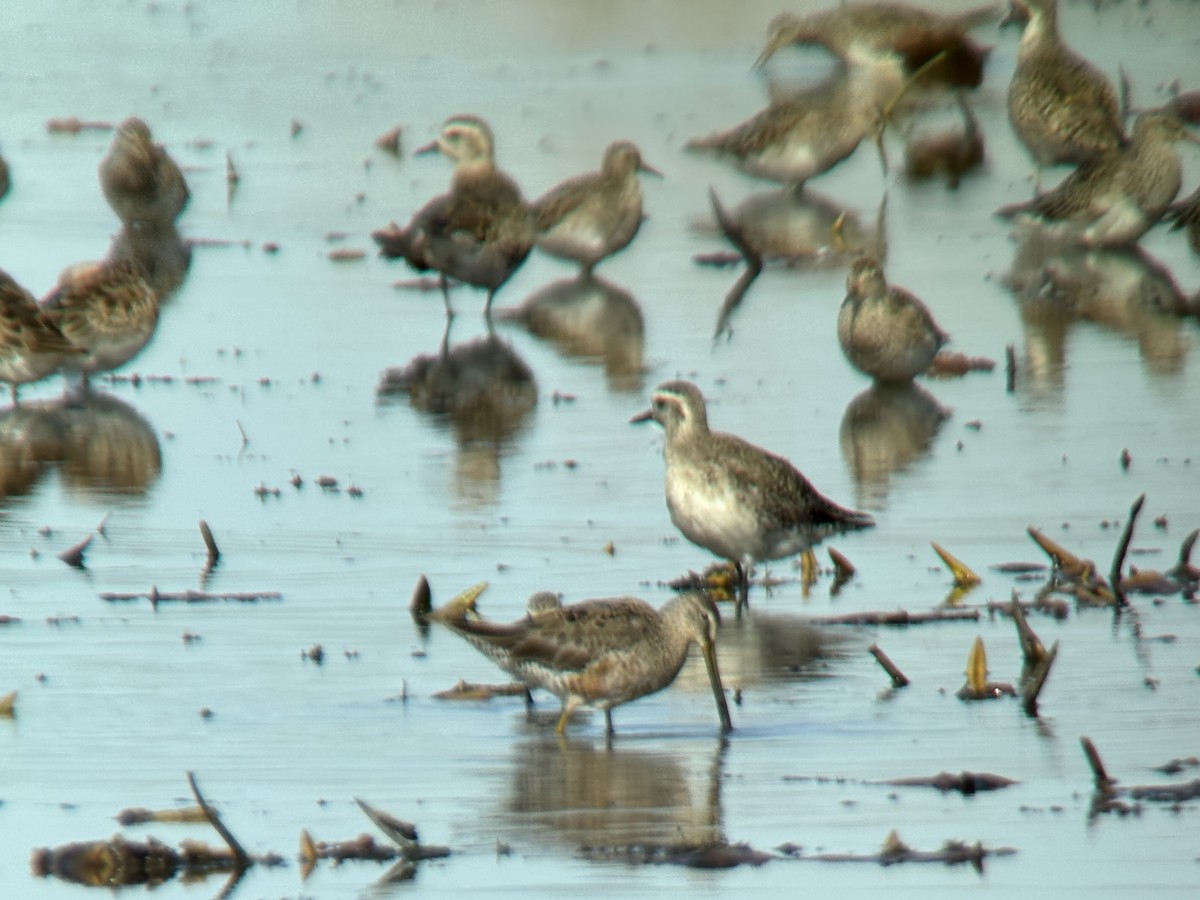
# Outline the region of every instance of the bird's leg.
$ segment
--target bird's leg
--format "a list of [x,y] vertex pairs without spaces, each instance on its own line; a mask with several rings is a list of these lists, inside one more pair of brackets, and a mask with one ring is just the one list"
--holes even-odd
[[527,713],[531,713],[535,705],[531,691],[527,688],[524,689],[524,701]]
[[735,614],[740,617],[743,608],[748,609],[749,573],[744,564],[739,561],[735,561],[734,563],[738,584],[738,593]]
[[579,700],[573,697],[569,697],[563,702],[561,714],[556,725],[555,732],[560,736],[564,735],[567,724],[572,713],[579,704]]
[[615,732],[614,731],[611,715],[611,708],[606,708],[604,711],[606,727],[606,738],[611,739]]
[[10,385],[12,406],[15,408],[19,405],[17,384],[15,382]]
[[484,311],[484,316],[487,322],[491,323],[491,307],[495,292],[495,288],[489,288],[486,297]]
[[817,579],[817,562],[815,553],[810,546],[801,553],[801,580],[803,597],[807,598],[811,588],[815,583]]
[[455,314],[451,304],[449,293],[448,279],[446,273],[440,273],[439,280],[442,292],[447,316],[452,318]]

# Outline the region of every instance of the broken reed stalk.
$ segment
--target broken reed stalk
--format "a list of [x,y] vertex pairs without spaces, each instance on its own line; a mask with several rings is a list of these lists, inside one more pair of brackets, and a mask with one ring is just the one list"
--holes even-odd
[[235,873],[244,871],[250,866],[250,859],[240,844],[232,834],[224,825],[215,809],[209,805],[201,793],[196,782],[193,772],[189,770],[186,775],[194,797],[209,823],[217,832],[226,843],[232,853],[235,863]]
[[1118,612],[1128,606],[1128,598],[1121,584],[1121,574],[1128,549],[1132,539],[1135,523],[1144,503],[1146,494],[1142,493],[1133,504],[1114,557],[1110,577],[1110,583],[1116,602],[1115,608]]
[[1095,786],[1098,791],[1109,792],[1113,790],[1115,783],[1108,775],[1098,751],[1090,738],[1083,736],[1081,740],[1081,745],[1093,774]]
[[1056,641],[1033,670],[1030,676],[1022,686],[1021,695],[1024,708],[1029,717],[1037,717],[1037,701],[1058,652],[1058,642]]
[[978,609],[939,609],[923,612],[910,612],[903,609],[885,612],[879,611],[813,617],[807,621],[817,624],[828,625],[884,625],[901,626],[950,621],[977,621],[982,617]]
[[873,643],[867,648],[872,655],[890,677],[895,688],[901,688],[906,686],[910,683],[908,678],[904,674],[882,650],[877,644]]
[[220,559],[220,553],[210,528],[205,520],[201,519],[199,522],[199,529],[207,551],[207,568],[210,569],[214,568]]

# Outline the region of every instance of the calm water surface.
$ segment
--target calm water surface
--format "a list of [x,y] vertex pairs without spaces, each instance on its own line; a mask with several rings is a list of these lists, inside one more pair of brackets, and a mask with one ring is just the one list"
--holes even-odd
[[[1024,531],[1033,524],[1106,570],[1131,501],[1146,492],[1136,565],[1166,569],[1200,518],[1200,390],[1195,319],[1162,315],[1129,298],[1168,271],[1185,295],[1200,288],[1200,262],[1180,234],[1157,229],[1141,242],[1150,260],[1109,255],[1087,261],[1093,301],[1074,322],[1019,305],[1004,283],[1019,250],[992,209],[1029,195],[1031,167],[1003,117],[1017,34],[979,30],[995,47],[975,103],[988,144],[988,165],[955,192],[885,176],[867,147],[811,187],[871,225],[883,207],[888,278],[922,295],[962,352],[998,360],[996,372],[921,384],[925,393],[874,410],[833,337],[845,269],[768,269],[732,317],[732,336],[711,341],[718,309],[739,271],[695,266],[692,255],[728,249],[706,227],[710,184],[731,205],[771,187],[679,150],[685,139],[747,118],[765,97],[751,64],[778,4],[580,3],[95,3],[64,0],[13,5],[0,75],[0,144],[15,184],[0,206],[0,265],[40,296],[67,263],[103,256],[117,228],[94,176],[110,133],[48,134],[47,119],[144,117],[187,171],[193,198],[179,225],[185,237],[230,243],[199,246],[150,346],[92,410],[62,413],[57,380],[22,393],[38,422],[72,438],[60,462],[24,473],[0,502],[0,613],[22,619],[0,628],[0,693],[19,689],[17,718],[0,722],[0,897],[76,897],[87,890],[27,875],[30,849],[113,835],[120,808],[183,803],[190,769],[248,850],[294,856],[301,828],[330,841],[369,831],[354,795],[417,823],[424,840],[454,848],[449,860],[421,865],[415,884],[375,887],[376,864],[323,865],[303,884],[296,866],[249,874],[236,896],[381,897],[411,891],[560,896],[569,891],[878,895],[1193,896],[1198,884],[1196,804],[1088,821],[1091,779],[1077,740],[1089,734],[1123,785],[1169,781],[1150,767],[1199,752],[1198,613],[1177,596],[1136,599],[1136,618],[1090,609],[1032,623],[1061,652],[1035,721],[1009,702],[966,705],[954,698],[973,638],[985,637],[993,679],[1016,681],[1020,650],[1008,620],[889,629],[813,629],[803,617],[942,604],[951,581],[928,545],[936,539],[985,576],[970,604],[1037,590],[990,566],[1042,557]],[[599,716],[579,722],[563,746],[514,699],[462,705],[432,699],[457,680],[499,681],[491,664],[450,633],[418,634],[406,611],[415,578],[428,575],[437,603],[486,578],[482,610],[500,620],[517,617],[534,589],[562,590],[567,600],[634,593],[661,604],[668,581],[711,560],[675,533],[662,500],[661,432],[626,425],[658,381],[684,374],[710,397],[710,421],[792,458],[826,494],[873,510],[878,528],[837,541],[860,575],[835,598],[824,579],[805,600],[793,581],[754,595],[753,616],[726,624],[721,652],[727,682],[743,693],[724,747],[699,665],[669,691],[616,711],[617,744],[606,751]],[[411,273],[375,257],[368,233],[445,188],[448,163],[382,154],[373,139],[399,123],[408,150],[432,138],[448,114],[481,113],[496,129],[499,160],[532,196],[597,163],[609,140],[631,138],[667,178],[645,184],[648,221],[633,246],[600,268],[625,326],[608,362],[571,358],[513,323],[497,322],[495,339],[534,374],[492,437],[375,393],[383,370],[487,336],[479,297],[461,289],[450,335],[438,296],[392,287]],[[1138,106],[1159,103],[1173,78],[1193,89],[1200,5],[1182,0],[1062,5],[1063,32],[1111,75],[1124,65]],[[725,839],[768,850],[789,841],[813,852],[874,853],[891,828],[921,850],[955,839],[1017,849],[985,869],[787,862],[721,872],[586,861],[579,848]],[[106,604],[98,594],[151,588],[282,592],[283,600],[256,604]],[[967,769],[1008,775],[1019,785],[972,799],[878,781]],[[504,308],[572,275],[568,265],[534,254],[496,299]],[[877,640],[914,681],[895,695],[864,648]],[[206,827],[157,825],[122,830],[130,838],[217,840]],[[210,522],[224,556],[207,581],[197,520]],[[54,558],[105,522],[80,572]],[[164,884],[156,897],[212,897],[221,884]],[[1006,393],[1002,360],[1010,343],[1019,359],[1016,392]],[[1186,192],[1200,180],[1200,154],[1185,145]],[[243,177],[231,199],[224,178],[227,152]],[[339,246],[367,250],[359,262],[330,261]],[[1,410],[6,435],[33,426]],[[300,657],[315,642],[327,652],[322,666]]]

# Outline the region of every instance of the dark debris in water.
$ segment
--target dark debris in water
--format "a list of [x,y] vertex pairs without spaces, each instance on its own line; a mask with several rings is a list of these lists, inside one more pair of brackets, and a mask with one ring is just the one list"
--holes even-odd
[[773,854],[757,850],[744,843],[733,844],[718,842],[702,844],[644,844],[608,846],[583,845],[580,849],[581,854],[586,860],[606,862],[621,862],[633,865],[678,865],[692,868],[709,869],[725,869],[745,865],[759,866],[769,861],[782,858]]

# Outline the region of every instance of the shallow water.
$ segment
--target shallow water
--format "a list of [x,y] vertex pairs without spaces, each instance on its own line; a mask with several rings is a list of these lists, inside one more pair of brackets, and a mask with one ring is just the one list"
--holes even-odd
[[[68,262],[103,256],[117,228],[94,177],[109,133],[48,134],[50,117],[114,120],[139,113],[187,170],[193,196],[180,232],[233,244],[198,247],[152,343],[94,410],[62,411],[58,379],[21,395],[59,462],[17,468],[0,510],[0,613],[23,620],[1,628],[0,692],[20,690],[15,720],[0,720],[0,896],[77,897],[82,889],[27,876],[30,849],[113,835],[119,808],[181,803],[190,769],[248,850],[293,855],[301,828],[332,841],[370,830],[354,795],[418,824],[423,840],[452,847],[450,859],[420,865],[416,883],[428,890],[557,895],[575,889],[649,895],[683,887],[712,895],[827,888],[844,895],[930,896],[980,889],[1039,896],[1192,895],[1197,884],[1195,804],[1088,821],[1091,779],[1077,740],[1089,734],[1123,785],[1173,781],[1148,767],[1197,753],[1197,610],[1176,596],[1135,599],[1136,618],[1087,609],[1032,624],[1061,650],[1034,721],[1011,702],[964,704],[955,698],[972,640],[985,637],[993,679],[1016,681],[1020,655],[1011,622],[813,630],[802,617],[940,605],[952,585],[928,544],[935,539],[985,576],[967,603],[1032,596],[1037,586],[988,567],[1042,556],[1024,532],[1032,524],[1106,570],[1133,498],[1148,495],[1135,543],[1138,567],[1166,569],[1199,519],[1196,320],[1157,313],[1129,297],[1161,280],[1154,263],[1117,256],[1088,261],[1104,290],[1076,322],[1018,304],[1003,281],[1019,250],[992,209],[1029,195],[1031,168],[1003,118],[1017,35],[980,30],[995,47],[975,103],[988,144],[988,167],[953,191],[886,177],[867,146],[811,187],[874,223],[884,195],[888,278],[923,296],[960,351],[997,360],[995,372],[921,383],[917,414],[867,416],[866,381],[847,366],[833,336],[845,271],[837,266],[765,271],[715,343],[717,313],[739,270],[694,266],[691,255],[728,249],[704,228],[710,184],[729,205],[771,187],[679,150],[686,138],[740,121],[763,103],[751,64],[776,4],[680,4],[412,3],[110,3],[24,3],[7,12],[14,40],[0,63],[1,145],[15,184],[0,204],[0,266],[40,295]],[[634,593],[661,604],[667,581],[711,561],[675,533],[662,500],[661,432],[626,425],[655,384],[683,373],[710,397],[710,421],[789,457],[829,496],[872,509],[878,527],[834,542],[860,572],[835,598],[824,579],[805,600],[793,581],[754,595],[750,619],[726,622],[721,652],[737,730],[723,746],[701,668],[693,663],[672,689],[616,711],[617,743],[606,751],[599,715],[574,724],[565,747],[515,699],[476,704],[433,700],[459,678],[495,683],[500,673],[453,634],[417,632],[406,609],[417,575],[429,576],[437,603],[486,578],[482,610],[500,620],[517,617],[534,589],[562,590],[567,600]],[[667,177],[644,185],[649,219],[633,246],[599,268],[626,314],[610,361],[578,359],[507,321],[495,333],[532,373],[484,438],[476,420],[375,399],[382,372],[440,350],[446,319],[438,296],[392,287],[412,273],[374,257],[369,230],[407,215],[448,181],[446,162],[386,156],[372,141],[398,123],[407,149],[429,140],[449,113],[481,113],[497,131],[499,160],[532,196],[597,163],[607,141],[629,137]],[[1154,0],[1148,4],[1063,4],[1062,28],[1077,49],[1132,78],[1134,103],[1150,105],[1195,59],[1197,3]],[[985,869],[783,861],[720,873],[585,860],[579,848],[722,838],[767,850],[789,841],[815,851],[873,853],[892,829],[921,850],[955,839],[1017,849]],[[324,864],[303,884],[296,865],[249,874],[237,896],[389,896],[375,863]],[[1009,775],[1019,785],[975,798],[878,784],[885,779],[966,769]],[[248,604],[105,603],[99,593],[150,590],[282,591],[282,600]],[[1189,295],[1200,286],[1200,264],[1181,235],[1156,228],[1141,244]],[[534,254],[496,299],[513,307],[572,274],[566,264]],[[458,290],[451,346],[486,339],[480,296]],[[157,825],[122,829],[130,838],[217,840],[206,827]],[[877,640],[914,682],[896,694],[864,648]],[[54,559],[104,522],[80,572]],[[211,524],[223,558],[207,579],[197,520]],[[221,885],[163,885],[157,896],[212,896]],[[1186,192],[1200,179],[1200,153],[1184,145]],[[1005,392],[1004,354],[1011,343],[1019,360],[1015,392]],[[640,349],[627,298],[641,309],[643,375],[629,373]],[[336,247],[366,249],[359,262],[331,262]],[[0,434],[34,427],[0,410]],[[227,198],[225,153],[243,176]],[[323,666],[300,657],[315,642],[327,651]],[[929,400],[953,413],[939,424]]]

